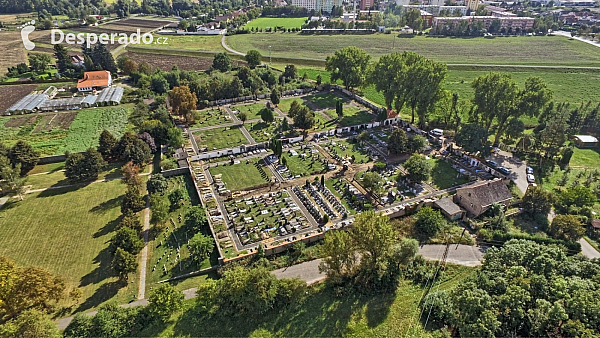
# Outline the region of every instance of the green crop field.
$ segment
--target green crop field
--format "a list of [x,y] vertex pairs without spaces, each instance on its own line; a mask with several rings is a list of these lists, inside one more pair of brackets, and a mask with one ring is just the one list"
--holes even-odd
[[248,163],[244,162],[232,165],[225,165],[214,167],[210,167],[209,171],[213,177],[220,174],[222,175],[222,181],[226,184],[226,188],[232,191],[244,189],[248,188],[268,182],[272,176],[271,172],[268,168],[264,168],[260,162],[257,166],[262,167],[262,171],[256,167],[256,165],[251,161]]
[[109,130],[115,137],[120,138],[127,128],[127,116],[131,108],[130,104],[125,106],[85,109],[78,111],[58,113],[35,114],[11,117],[6,116],[0,117],[0,141],[10,146],[18,140],[23,140],[29,143],[43,155],[62,154],[66,151],[75,152],[84,151],[88,148],[97,146],[99,136],[104,129]]
[[249,29],[253,28],[258,29],[263,29],[280,27],[288,29],[291,28],[300,28],[306,21],[308,17],[294,18],[275,18],[262,17],[255,19],[248,23],[242,28]]
[[125,191],[125,186],[119,179],[105,183],[97,183],[81,187],[52,190],[26,195],[23,201],[11,202],[0,209],[0,237],[2,241],[0,248],[0,255],[8,257],[25,266],[32,265],[46,269],[66,279],[68,289],[78,287],[83,290],[82,304],[76,309],[80,311],[92,308],[110,299],[116,298],[120,303],[130,301],[137,293],[137,278],[132,275],[129,279],[136,282],[126,287],[118,285],[110,267],[111,254],[107,248],[121,214],[120,210],[121,198]]
[[364,49],[376,59],[382,55],[394,52],[412,51],[434,60],[452,64],[500,64],[547,65],[600,66],[600,54],[597,47],[561,36],[502,37],[490,38],[444,38],[421,36],[398,38],[391,34],[351,35],[308,35],[297,33],[278,33],[266,34],[255,33],[227,37],[226,41],[229,46],[242,53],[255,48],[265,55],[269,55],[269,45],[273,57],[305,58],[323,60],[337,50],[350,45]]

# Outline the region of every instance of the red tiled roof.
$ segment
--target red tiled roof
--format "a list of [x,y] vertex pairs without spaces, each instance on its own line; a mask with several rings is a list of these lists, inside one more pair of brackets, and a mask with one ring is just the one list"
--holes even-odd
[[398,113],[391,109],[388,109],[387,112],[387,117],[388,119],[395,118],[398,116]]
[[104,71],[99,71],[85,72],[83,79],[78,80],[77,88],[100,87],[105,87],[109,86],[110,72],[102,70]]

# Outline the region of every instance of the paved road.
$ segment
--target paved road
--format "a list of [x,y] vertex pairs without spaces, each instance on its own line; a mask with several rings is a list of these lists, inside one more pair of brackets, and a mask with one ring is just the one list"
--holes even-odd
[[[450,246],[447,258],[447,262],[459,265],[469,266],[472,267],[481,266],[481,262],[484,254],[487,249],[487,247],[460,245],[455,244]],[[446,245],[441,244],[437,245],[424,245],[420,247],[419,254],[430,260],[441,260],[445,249]]]
[[285,278],[299,278],[305,280],[308,284],[312,284],[325,279],[326,277],[325,275],[319,272],[319,265],[322,260],[320,259],[310,261],[288,267],[276,270],[272,272],[278,279]]
[[583,42],[593,45],[597,47],[600,47],[600,42],[591,41],[587,39],[577,36],[572,37],[570,32],[560,31],[556,31],[552,34],[564,36],[570,38]]
[[231,53],[238,55],[245,56],[245,53],[239,52],[231,48],[227,45],[225,41],[226,36],[225,34],[222,36],[221,43],[223,47],[224,48]]
[[582,238],[578,241],[581,245],[582,251],[581,251],[584,256],[591,259],[596,258],[600,258],[600,253],[583,238]]

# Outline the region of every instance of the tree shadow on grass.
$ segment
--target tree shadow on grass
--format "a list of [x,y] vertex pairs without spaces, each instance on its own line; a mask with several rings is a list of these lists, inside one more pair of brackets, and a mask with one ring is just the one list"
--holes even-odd
[[71,182],[66,180],[62,180],[43,191],[39,193],[37,197],[51,197],[67,193],[76,191],[83,188],[87,187],[92,182]]
[[[81,278],[79,287],[83,287],[94,284],[98,284],[107,279],[115,276],[114,270],[110,267],[112,256],[110,247],[106,247],[94,258],[93,263],[98,265],[95,269]],[[83,302],[78,308],[76,312],[84,311],[99,305],[115,296],[120,288],[124,286],[123,282],[115,281],[106,283],[99,287],[94,294]]]
[[344,335],[350,321],[359,313],[364,311],[369,329],[375,327],[386,319],[389,313],[389,309],[395,298],[394,294],[371,295],[345,294],[338,297],[331,288],[325,286],[313,294],[302,303],[283,308],[274,309],[260,316],[253,314],[230,316],[218,314],[210,316],[199,313],[194,309],[190,309],[181,316],[173,328],[173,335],[178,336],[209,336],[216,337],[247,336],[258,329],[264,329],[273,333],[277,332],[284,336],[329,337],[336,337]]
[[102,214],[112,209],[121,205],[122,197],[123,196],[118,196],[106,201],[105,201],[90,209],[90,212],[100,214]]
[[97,306],[107,301],[115,296],[122,287],[127,285],[122,282],[118,280],[102,284],[96,291],[92,296],[87,299],[81,304],[79,306],[75,312],[81,312]]
[[105,226],[100,229],[93,234],[93,238],[98,238],[108,234],[114,232],[118,224],[122,221],[124,215],[120,215],[120,216],[113,220],[108,222]]

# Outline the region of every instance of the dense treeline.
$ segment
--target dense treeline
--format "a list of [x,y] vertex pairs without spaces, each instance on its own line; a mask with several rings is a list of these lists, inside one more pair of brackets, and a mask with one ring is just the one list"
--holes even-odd
[[509,336],[534,337],[591,337],[600,335],[599,304],[597,300],[600,295],[600,265],[598,261],[591,261],[580,256],[567,256],[561,247],[540,245],[529,241],[513,240],[506,243],[501,249],[491,248],[486,254],[481,270],[450,291],[441,291],[430,293],[422,303],[423,311],[432,315],[423,316],[423,321],[448,330],[450,334],[465,337],[505,337]]

